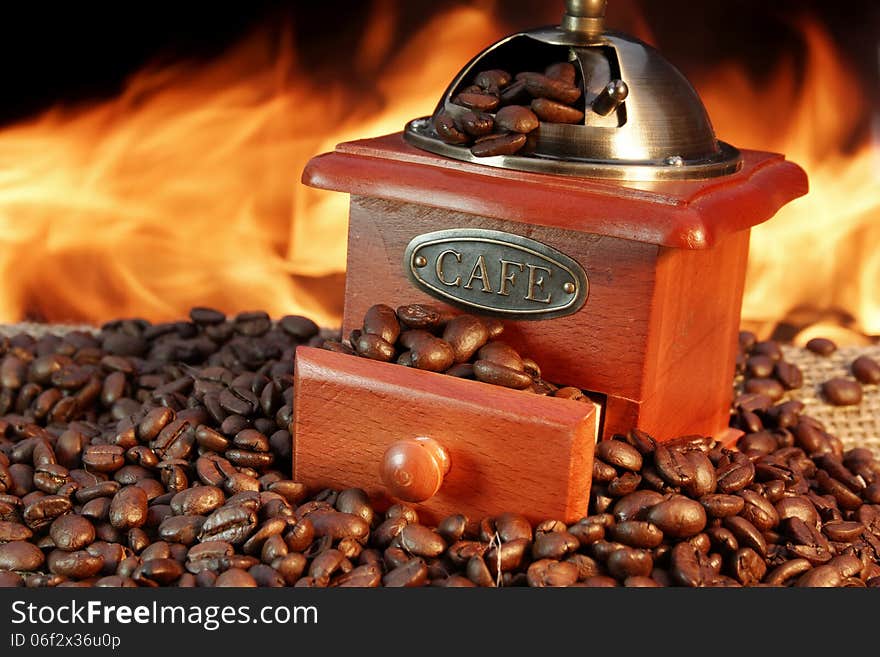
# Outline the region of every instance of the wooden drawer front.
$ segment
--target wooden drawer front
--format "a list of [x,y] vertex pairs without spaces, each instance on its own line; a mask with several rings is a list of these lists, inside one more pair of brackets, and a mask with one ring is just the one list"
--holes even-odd
[[435,521],[450,513],[465,513],[472,520],[506,511],[521,512],[534,521],[552,518],[570,522],[586,515],[599,412],[594,405],[537,395],[302,346],[296,354],[293,435],[293,478],[314,487],[363,487],[381,510],[393,502],[380,478],[380,467],[386,448],[396,440],[426,436],[437,440],[448,452],[452,465],[437,495],[415,507],[428,519]]

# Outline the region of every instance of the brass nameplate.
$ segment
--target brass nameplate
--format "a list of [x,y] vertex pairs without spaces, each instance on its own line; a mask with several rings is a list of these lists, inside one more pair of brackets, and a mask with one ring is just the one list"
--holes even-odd
[[584,306],[589,290],[589,282],[583,269],[577,262],[553,248],[531,239],[505,232],[481,229],[451,229],[422,234],[412,239],[405,250],[404,267],[411,280],[419,287],[436,298],[477,311],[522,319],[544,319],[572,314]]

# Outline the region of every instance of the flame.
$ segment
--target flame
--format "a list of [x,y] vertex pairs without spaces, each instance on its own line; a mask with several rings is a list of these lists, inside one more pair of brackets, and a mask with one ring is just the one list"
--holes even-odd
[[[411,118],[430,113],[450,78],[477,52],[510,31],[492,16],[496,4],[490,0],[441,12],[402,45],[397,42],[399,2],[374,0],[374,12],[337,77],[318,79],[300,63],[288,32],[271,39],[263,31],[209,65],[181,64],[137,73],[118,98],[88,107],[57,108],[36,119],[0,130],[0,322],[26,319],[97,322],[127,315],[163,320],[181,317],[191,305],[211,305],[228,312],[262,308],[274,315],[300,312],[330,326],[339,322],[346,251],[347,196],[305,188],[298,179],[307,160],[340,142],[398,131]],[[857,334],[880,334],[880,182],[875,151],[868,142],[847,151],[853,127],[866,105],[857,81],[818,24],[801,24],[807,55],[799,70],[795,61],[784,62],[763,82],[751,81],[740,64],[731,63],[696,81],[720,137],[739,146],[782,152],[808,170],[812,192],[754,230],[743,312],[744,320],[762,325],[766,334],[781,319],[800,312],[830,309],[851,317]]]
[[[57,108],[34,120],[0,130],[0,322],[27,319],[98,322],[121,316],[139,316],[154,320],[178,319],[193,305],[210,305],[229,312],[260,308],[274,315],[302,312],[329,326],[339,322],[346,251],[347,197],[303,187],[298,178],[308,159],[342,141],[398,131],[409,118],[430,113],[445,84],[474,52],[503,36],[487,11],[455,8],[431,21],[392,56],[396,5],[380,0],[351,59],[355,68],[336,79],[315,80],[300,64],[288,33],[274,39],[258,34],[210,65],[177,65],[138,73],[118,98],[86,108]],[[381,80],[370,92],[351,84],[356,76],[369,73]]]
[[858,79],[837,52],[828,34],[815,22],[802,21],[799,26],[807,50],[798,76],[795,61],[785,61],[759,85],[747,78],[742,68],[731,64],[697,85],[720,137],[737,145],[784,153],[806,170],[810,178],[811,193],[782,209],[775,218],[753,230],[742,318],[764,325],[765,335],[780,320],[799,313],[815,316],[830,312],[852,316],[851,327],[845,328],[826,322],[802,331],[795,341],[801,343],[818,334],[831,331],[842,342],[859,342],[860,334],[880,335],[880,168],[876,148],[867,139],[854,149],[847,147],[867,106]]

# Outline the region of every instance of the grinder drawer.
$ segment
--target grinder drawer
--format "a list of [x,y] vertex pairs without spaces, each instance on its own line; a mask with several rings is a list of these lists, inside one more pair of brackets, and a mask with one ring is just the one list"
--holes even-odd
[[[506,511],[521,512],[535,522],[549,518],[572,522],[587,514],[593,455],[598,432],[599,407],[594,404],[542,396],[308,347],[299,347],[296,354],[293,433],[293,478],[315,488],[362,487],[380,510],[408,496],[423,518],[435,522],[452,513],[465,513],[472,521]],[[428,495],[437,492],[419,503],[411,499]]]

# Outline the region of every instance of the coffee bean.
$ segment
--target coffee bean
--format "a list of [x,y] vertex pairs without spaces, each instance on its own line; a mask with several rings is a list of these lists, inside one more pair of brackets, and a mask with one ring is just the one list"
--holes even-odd
[[[0,416],[0,541],[23,541],[52,556],[53,572],[29,574],[27,585],[134,585],[143,585],[214,585],[220,573],[238,568],[259,586],[377,585],[384,570],[411,567],[418,583],[448,586],[477,582],[488,587],[527,585],[530,560],[569,564],[576,573],[576,586],[672,584],[727,586],[741,583],[788,584],[826,565],[837,569],[840,587],[880,580],[880,568],[871,557],[880,547],[870,528],[880,526],[880,465],[869,450],[842,451],[840,442],[797,401],[776,404],[765,394],[742,395],[735,400],[734,426],[748,430],[733,453],[703,438],[688,437],[660,445],[644,432],[632,431],[614,441],[635,449],[643,460],[631,470],[625,459],[611,463],[595,453],[590,508],[595,514],[568,525],[550,519],[533,526],[521,516],[501,515],[481,520],[476,535],[461,515],[449,516],[436,527],[420,523],[413,508],[398,504],[379,522],[364,491],[311,491],[282,475],[291,465],[292,438],[287,428],[293,416],[293,349],[302,339],[259,313],[231,322],[194,312],[195,321],[150,325],[139,321],[113,322],[103,331],[137,338],[143,358],[101,352],[104,336],[51,340],[37,350],[27,339],[14,348],[24,369],[13,395],[4,391],[0,404],[28,417]],[[543,382],[540,365],[497,340],[504,323],[481,319],[487,341],[453,369],[454,347],[438,336],[456,320],[448,310],[401,307],[393,317],[410,339],[429,329],[420,339],[444,345],[452,356],[443,372],[474,378],[473,360],[487,360],[530,377],[529,392],[586,400],[584,392]],[[740,370],[750,379],[775,378],[787,389],[796,385],[799,373],[783,359],[778,343],[747,340]],[[709,518],[703,531],[687,537],[669,536],[649,518],[656,507],[680,497],[701,505]],[[184,551],[211,539],[203,530],[208,518],[231,506],[244,510],[239,539],[219,552],[194,561]],[[118,528],[109,522],[112,500],[130,485],[142,490],[147,500],[146,518],[140,527]],[[343,557],[334,572],[308,574],[308,564],[331,549]],[[647,575],[631,574],[632,554],[642,550],[655,564]],[[304,339],[317,346],[323,342],[314,323],[302,321]],[[392,345],[412,367],[412,354],[400,335]],[[349,537],[340,516],[357,517],[354,534]],[[90,544],[77,533],[89,525],[95,534]],[[210,340],[195,349],[181,343]],[[514,83],[492,92],[502,95],[518,83]],[[162,558],[177,564],[162,571]],[[770,572],[756,582],[762,564]]]
[[254,511],[241,505],[227,505],[216,510],[205,520],[198,538],[200,542],[209,540],[214,541],[218,540],[227,541],[235,545],[243,544],[256,527],[257,517]]
[[495,116],[495,123],[501,130],[518,133],[529,133],[539,127],[539,121],[537,116],[529,108],[518,105],[509,105],[498,110]]
[[804,381],[802,372],[798,366],[784,361],[778,361],[775,366],[775,376],[782,384],[786,390],[792,390],[802,387]]
[[492,115],[485,113],[468,110],[461,113],[457,120],[456,125],[461,127],[464,132],[473,137],[479,137],[487,135],[491,133],[496,125]]
[[303,316],[293,315],[288,315],[283,317],[279,321],[279,327],[287,334],[291,336],[300,342],[304,342],[319,334],[319,326],[312,320]]
[[223,505],[226,498],[223,490],[215,486],[199,486],[181,491],[172,498],[170,504],[174,513],[178,515],[207,515]]
[[14,572],[6,570],[0,570],[0,588],[7,588],[24,587],[24,581],[21,576]]
[[432,306],[423,304],[409,304],[397,308],[396,313],[400,323],[410,329],[415,329],[430,330],[439,326],[445,319],[444,314],[441,310]]
[[827,381],[822,384],[822,391],[826,399],[834,405],[839,406],[855,405],[860,403],[862,399],[862,389],[858,382],[848,379],[840,377],[836,377]]
[[654,491],[646,490],[638,490],[622,498],[614,504],[612,521],[624,522],[630,520],[638,520],[643,519],[649,509],[664,500],[663,495]]
[[95,529],[91,522],[82,516],[71,514],[66,514],[54,520],[50,527],[50,535],[56,547],[66,551],[76,551],[84,548],[95,540]]
[[243,551],[247,554],[255,555],[260,553],[262,547],[266,540],[273,536],[279,536],[286,530],[288,523],[288,519],[281,517],[271,517],[262,523],[258,529],[251,535],[243,545]]
[[785,520],[794,517],[799,518],[807,524],[817,525],[820,520],[817,510],[811,501],[807,498],[803,496],[792,496],[790,497],[785,497],[776,503],[775,507],[781,520]]
[[777,342],[772,340],[758,341],[752,346],[751,353],[765,355],[771,358],[774,362],[782,360],[783,356],[781,348]]
[[595,450],[596,456],[606,463],[618,468],[634,471],[640,470],[642,466],[642,455],[633,447],[627,443],[619,440],[606,440],[598,443]]
[[65,551],[57,549],[49,553],[46,560],[49,570],[54,574],[77,579],[85,579],[97,575],[103,567],[103,557],[93,555],[84,550],[72,551]]
[[740,516],[727,517],[722,519],[723,526],[729,530],[737,540],[739,544],[754,549],[761,557],[766,556],[767,552],[767,543],[760,531],[748,520]]
[[709,515],[716,518],[722,518],[739,514],[743,508],[745,503],[744,499],[735,495],[719,494],[708,494],[701,497],[699,500],[706,510]]
[[805,559],[798,558],[784,562],[769,572],[764,579],[765,583],[772,586],[783,586],[812,568],[810,562]]
[[694,480],[696,473],[694,466],[683,452],[674,448],[670,449],[660,443],[656,448],[654,454],[654,464],[659,475],[672,486],[683,486],[691,484]]
[[773,528],[778,524],[780,519],[778,513],[774,507],[766,498],[751,490],[746,489],[738,492],[737,495],[743,498],[745,502],[743,508],[739,513],[742,517],[748,520],[760,531],[766,531]]
[[829,356],[837,350],[837,345],[829,339],[818,337],[809,340],[806,344],[806,348],[814,353],[823,356]]
[[219,393],[219,403],[221,407],[231,413],[245,417],[249,416],[254,413],[259,406],[259,400],[254,393],[247,389],[242,387],[230,387]]
[[575,124],[581,123],[584,119],[584,113],[577,109],[561,103],[544,98],[537,98],[531,101],[531,108],[540,120],[552,123]]
[[33,485],[37,489],[50,494],[57,494],[61,488],[70,482],[69,472],[67,468],[53,463],[37,465],[33,475]]
[[865,531],[865,527],[859,522],[847,521],[832,521],[825,524],[822,529],[823,533],[830,539],[834,541],[845,542],[854,542]]
[[471,359],[476,352],[486,344],[489,338],[489,331],[487,325],[480,319],[471,315],[460,315],[450,320],[444,329],[443,340],[449,343],[453,350],[455,363],[463,363]]
[[832,495],[840,507],[849,510],[854,510],[860,507],[862,502],[860,497],[849,489],[843,484],[832,477],[824,470],[818,470],[816,474],[816,482],[822,490]]
[[851,370],[856,379],[864,385],[871,385],[880,383],[880,365],[873,359],[868,356],[860,356],[853,361],[851,365]]
[[754,481],[755,473],[755,467],[750,461],[742,462],[735,461],[716,469],[717,488],[721,493],[730,494],[744,489]]
[[581,95],[581,90],[576,86],[559,79],[550,77],[536,73],[520,73],[516,79],[524,81],[528,92],[535,98],[545,98],[569,105],[577,101]]
[[[545,532],[537,533],[532,548],[532,556],[535,560],[550,558],[548,559],[560,560],[577,550],[580,546],[580,542],[578,538],[564,529],[563,531]],[[487,553],[487,558],[491,566],[491,558]]]
[[226,316],[221,312],[212,308],[202,307],[193,307],[189,313],[190,319],[197,324],[208,325],[213,325],[222,323],[226,320]]
[[233,322],[234,328],[236,332],[246,336],[260,336],[267,332],[271,327],[271,321],[267,313],[263,311],[241,312],[235,318]]
[[477,157],[490,157],[504,155],[514,155],[526,145],[527,139],[526,134],[510,134],[498,136],[489,136],[481,138],[482,140],[475,144],[471,148],[471,153]]
[[173,559],[165,557],[158,557],[144,560],[142,564],[136,569],[132,575],[132,579],[142,585],[151,586],[167,586],[173,583],[179,579],[183,573],[183,568],[179,562]]
[[653,559],[650,552],[646,550],[642,550],[627,547],[613,552],[608,556],[607,566],[609,573],[619,580],[624,580],[629,577],[645,577],[649,576],[653,568]]
[[577,582],[578,576],[578,568],[573,564],[565,561],[561,562],[548,559],[541,559],[531,564],[528,569],[527,574],[529,587],[562,587],[569,586]]
[[121,398],[124,397],[127,381],[124,373],[118,371],[110,374],[104,380],[101,390],[100,397],[101,401],[105,406],[110,407]]
[[371,334],[378,336],[388,343],[393,345],[397,340],[401,331],[398,319],[394,309],[384,304],[378,304],[370,307],[366,312],[363,323],[363,329],[364,333]]
[[126,530],[135,527],[140,527],[146,522],[149,502],[147,495],[143,489],[133,485],[123,487],[113,497],[109,511],[109,520],[112,526],[118,529]]
[[257,564],[248,569],[247,573],[251,576],[256,583],[258,587],[272,588],[285,586],[285,580],[276,570],[265,564]]
[[607,488],[608,494],[613,497],[621,497],[634,492],[641,482],[641,476],[632,472],[625,472],[608,483]]
[[59,495],[46,495],[26,505],[23,512],[23,518],[27,526],[34,531],[38,531],[49,527],[54,520],[62,515],[71,511],[72,507],[71,501],[67,498]]
[[378,565],[368,564],[357,567],[346,573],[334,578],[329,586],[344,588],[344,587],[367,588],[371,588],[380,586],[382,581],[382,573],[381,569]]
[[453,364],[455,356],[452,346],[445,341],[436,337],[424,330],[409,330],[402,334],[400,340],[402,346],[409,350],[409,365],[418,369],[437,372],[445,371]]
[[429,558],[439,556],[445,550],[446,544],[440,535],[429,528],[419,524],[407,524],[399,534],[400,544],[403,549],[416,556]]
[[706,525],[707,519],[705,510],[700,503],[682,496],[673,496],[673,497],[652,507],[647,514],[646,519],[658,527],[665,536],[682,538],[692,536],[702,531]]
[[673,581],[682,586],[693,587],[705,586],[713,581],[717,574],[716,569],[710,564],[707,556],[689,542],[681,542],[674,546],[670,555],[670,576]]
[[629,546],[637,548],[653,548],[658,546],[663,540],[663,534],[659,527],[647,521],[629,520],[614,525],[611,530],[611,536],[614,540]]
[[386,574],[383,578],[383,584],[387,587],[412,587],[424,585],[427,581],[427,566],[422,558],[416,557],[397,567]]
[[501,104],[504,105],[528,103],[531,98],[525,87],[525,82],[521,80],[513,81],[501,90],[500,95]]
[[512,80],[510,73],[500,69],[493,69],[480,72],[474,77],[474,84],[487,91],[492,93],[509,85]]
[[211,428],[204,425],[200,425],[196,428],[195,435],[195,439],[198,445],[204,449],[220,453],[225,451],[229,445],[229,440],[219,432]]
[[28,527],[17,522],[9,521],[0,521],[0,543],[12,541],[23,541],[32,537],[33,533]]
[[252,587],[258,587],[257,583],[253,576],[243,569],[239,568],[230,568],[219,575],[214,584],[215,587],[231,587],[235,588]]
[[90,445],[84,449],[82,456],[82,462],[92,471],[107,473],[111,473],[121,468],[125,463],[124,452],[124,448],[117,445]]
[[774,402],[780,400],[785,393],[785,388],[778,380],[769,378],[753,378],[746,381],[744,385],[744,389],[746,393],[763,395],[770,398]]
[[456,95],[453,99],[453,103],[470,109],[482,112],[492,112],[499,106],[499,98],[491,94],[471,92],[464,92]]
[[532,379],[529,375],[524,373],[488,360],[477,360],[473,365],[474,374],[477,380],[495,385],[517,389],[523,389],[531,385]]
[[798,578],[796,586],[801,587],[835,587],[840,585],[843,578],[839,571],[835,567],[828,565],[820,565],[806,572]]
[[684,453],[685,457],[690,464],[694,473],[692,480],[685,485],[686,491],[691,497],[698,498],[711,493],[716,489],[717,483],[715,469],[710,459],[703,452],[695,450],[691,450]]
[[[502,542],[506,542],[518,539],[526,539],[531,541],[533,536],[531,524],[522,514],[508,513],[501,514],[494,519],[494,528]],[[492,540],[490,535],[486,540]]]
[[341,354],[352,355],[355,353],[354,349],[347,344],[334,340],[325,340],[321,346],[322,349]]
[[731,569],[736,579],[744,585],[752,585],[761,581],[764,577],[767,570],[767,566],[762,556],[750,548],[746,547],[740,549],[731,557],[732,563]]
[[341,491],[337,497],[335,506],[338,511],[355,515],[360,517],[369,524],[373,522],[374,512],[367,495],[364,490],[357,488],[351,488]]
[[334,549],[329,549],[316,556],[312,561],[307,574],[322,586],[327,586],[330,578],[335,572],[341,568],[345,559],[344,555],[338,550]]
[[363,518],[352,514],[339,512],[331,510],[319,510],[308,514],[308,519],[312,522],[316,536],[328,536],[335,540],[340,540],[344,538],[351,538],[361,542],[365,542],[369,534],[369,527]]
[[353,345],[356,352],[360,355],[369,359],[387,362],[393,360],[395,353],[394,346],[380,337],[369,333],[364,333],[357,338]]
[[617,477],[617,472],[615,468],[608,464],[602,461],[598,458],[594,458],[593,465],[592,479],[593,483],[607,483],[613,480]]
[[37,546],[23,540],[13,540],[6,543],[0,544],[0,570],[23,571],[34,571],[40,568],[44,562],[44,554]]

